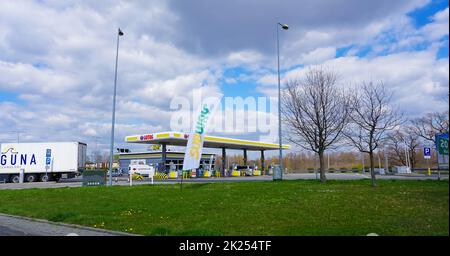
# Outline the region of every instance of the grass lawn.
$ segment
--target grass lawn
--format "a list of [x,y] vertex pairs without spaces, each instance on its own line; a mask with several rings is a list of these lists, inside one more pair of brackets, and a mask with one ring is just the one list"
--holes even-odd
[[315,181],[297,181],[266,182],[206,183],[185,184],[181,193],[179,185],[143,185],[131,187],[124,186],[13,190],[0,190],[0,212],[88,226],[147,235],[365,235],[372,232],[382,235],[449,235],[449,181],[399,181],[379,180],[378,188],[371,188],[369,180],[349,181],[328,181],[325,185]]

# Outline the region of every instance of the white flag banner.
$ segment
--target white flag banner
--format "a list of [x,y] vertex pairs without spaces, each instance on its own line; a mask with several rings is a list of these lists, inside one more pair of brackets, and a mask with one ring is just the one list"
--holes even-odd
[[200,161],[202,154],[203,144],[204,140],[205,128],[210,112],[210,111],[207,105],[204,105],[197,120],[195,125],[195,129],[190,133],[186,149],[183,165],[183,170],[189,170],[199,168]]

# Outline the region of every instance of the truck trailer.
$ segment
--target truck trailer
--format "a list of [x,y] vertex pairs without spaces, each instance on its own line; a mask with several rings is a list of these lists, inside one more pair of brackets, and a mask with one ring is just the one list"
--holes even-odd
[[10,182],[17,183],[21,181],[30,182],[40,181],[44,182],[53,180],[57,181],[62,178],[72,178],[82,173],[85,169],[87,144],[79,142],[46,142],[42,143],[4,143],[0,144],[0,182]]

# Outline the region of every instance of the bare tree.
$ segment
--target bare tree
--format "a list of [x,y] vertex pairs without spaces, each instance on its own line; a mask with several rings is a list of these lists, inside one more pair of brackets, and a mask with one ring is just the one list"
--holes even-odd
[[414,134],[424,139],[429,142],[436,143],[435,139],[435,135],[438,134],[444,133],[449,131],[449,114],[448,110],[443,112],[439,112],[429,113],[426,116],[413,120],[413,130]]
[[392,93],[390,93],[382,82],[375,84],[371,83],[362,82],[361,86],[356,90],[352,98],[352,103],[350,119],[352,123],[344,133],[352,145],[357,148],[360,152],[369,154],[372,186],[376,186],[374,166],[374,151],[387,139],[387,132],[395,128],[402,123],[402,116],[394,110],[390,104],[392,97]]
[[[406,166],[407,162],[406,156],[409,158],[409,162],[411,165],[411,170],[414,171],[416,166],[417,158],[417,153],[416,155],[417,150],[420,146],[420,138],[415,135],[413,131],[413,127],[408,125],[399,130],[393,132],[388,136],[389,142],[389,148],[393,153],[395,160]],[[407,154],[405,155],[405,151]]]
[[100,151],[96,150],[92,152],[92,154],[93,162],[97,164],[101,163],[103,160],[102,156]]
[[338,142],[341,137],[341,133],[347,124],[349,117],[349,97],[345,94],[343,90],[338,88],[336,83],[337,77],[335,73],[320,67],[316,67],[308,70],[303,80],[292,80],[287,83],[286,87],[283,91],[282,104],[283,121],[287,125],[286,134],[287,140],[294,144],[318,154],[320,165],[320,179],[322,183],[326,181],[324,157],[324,152]]

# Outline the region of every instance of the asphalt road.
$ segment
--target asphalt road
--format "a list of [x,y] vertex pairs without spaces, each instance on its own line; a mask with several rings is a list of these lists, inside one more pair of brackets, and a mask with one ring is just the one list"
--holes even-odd
[[[0,236],[26,236],[27,234],[28,233],[18,230],[14,229],[10,229],[12,228],[6,226],[2,226],[2,223],[0,223]],[[31,235],[33,234],[29,234],[27,235]]]
[[51,222],[44,220],[39,220],[15,216],[0,214],[0,236],[125,236],[130,234],[99,229],[97,229],[75,225],[58,223]]

